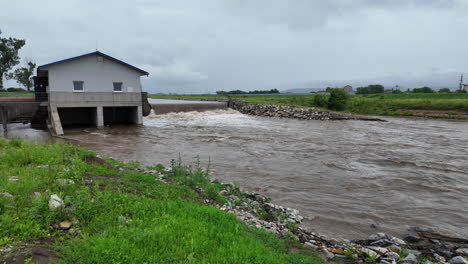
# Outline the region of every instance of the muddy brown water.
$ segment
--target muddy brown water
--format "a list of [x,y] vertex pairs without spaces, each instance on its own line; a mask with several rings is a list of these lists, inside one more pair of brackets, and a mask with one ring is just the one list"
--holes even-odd
[[[409,226],[429,226],[468,237],[468,122],[433,120],[417,120],[397,118],[385,118],[389,122],[337,121],[306,121],[248,116],[232,110],[219,110],[206,112],[173,113],[159,116],[151,115],[144,119],[144,127],[111,127],[103,129],[78,129],[66,130],[65,140],[120,160],[138,160],[146,164],[168,163],[180,155],[186,163],[195,162],[197,155],[205,166],[209,159],[214,170],[212,177],[228,182],[237,182],[246,189],[255,190],[273,198],[274,203],[299,209],[302,215],[306,217],[305,226],[325,235],[338,238],[362,238],[373,232],[383,232],[400,236],[404,234]],[[10,137],[20,136],[38,140],[48,139],[47,133],[30,129],[22,125],[14,125],[9,132]]]

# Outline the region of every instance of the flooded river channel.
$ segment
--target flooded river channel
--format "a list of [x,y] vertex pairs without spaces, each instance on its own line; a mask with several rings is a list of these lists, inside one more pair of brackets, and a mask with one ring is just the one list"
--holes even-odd
[[[169,163],[180,155],[186,163],[195,162],[197,154],[204,165],[211,159],[211,166],[214,170],[212,177],[228,182],[237,182],[247,190],[254,190],[272,197],[274,203],[298,209],[306,218],[305,225],[322,234],[339,238],[359,238],[378,231],[401,236],[409,226],[430,226],[466,235],[468,231],[468,122],[387,118],[388,122],[342,121],[306,121],[248,116],[232,110],[221,110],[199,113],[195,112],[154,115],[144,118],[144,127],[113,127],[102,129],[74,129],[65,131],[65,140],[121,160],[138,160],[146,164]],[[20,125],[13,126],[9,136],[24,135],[37,139],[46,137],[45,132],[34,132]]]

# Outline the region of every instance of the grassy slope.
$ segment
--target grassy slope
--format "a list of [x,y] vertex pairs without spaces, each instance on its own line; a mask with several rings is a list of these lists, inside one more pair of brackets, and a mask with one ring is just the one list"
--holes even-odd
[[[353,95],[350,100],[345,112],[360,114],[383,115],[412,115],[418,111],[422,112],[427,111],[443,112],[445,117],[463,118],[468,116],[468,94],[454,93],[448,94],[383,94],[367,96]],[[315,107],[313,101],[314,95],[256,95],[254,96],[232,96],[232,98],[238,98],[254,104],[266,104],[283,105],[299,107]],[[156,96],[152,98],[207,100],[225,99],[225,96]]]
[[0,97],[34,97],[34,93],[28,93],[24,92],[26,93],[10,92],[0,92]]
[[[94,158],[94,153],[64,144],[30,144],[16,140],[8,141],[0,139],[0,193],[7,192],[14,195],[13,199],[0,195],[0,249],[8,245],[20,246],[27,242],[41,241],[51,236],[55,248],[63,263],[321,263],[315,255],[290,253],[289,244],[262,230],[251,228],[238,221],[235,216],[202,204],[203,199],[209,198],[222,200],[218,193],[220,186],[210,183],[205,171],[176,165],[170,174],[176,184],[160,182],[154,175],[139,172],[130,164],[119,164],[114,161],[104,161]],[[52,225],[75,218],[80,222],[73,226],[73,233],[50,229]],[[57,210],[49,210],[48,201],[51,194],[58,194],[64,201],[67,207]],[[197,194],[190,186],[202,185],[206,194]],[[56,179],[72,179],[76,184],[59,184]],[[19,181],[10,181],[11,176],[16,176]]]

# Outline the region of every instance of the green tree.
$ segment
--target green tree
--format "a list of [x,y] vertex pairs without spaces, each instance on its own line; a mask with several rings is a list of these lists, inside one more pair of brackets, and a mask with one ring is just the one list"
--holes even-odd
[[412,93],[433,93],[434,91],[429,87],[425,87],[427,86],[420,88],[414,88],[412,91]]
[[323,94],[316,94],[318,95],[314,95],[313,100],[313,105],[317,107],[327,107],[328,103],[328,96]]
[[349,94],[345,91],[341,89],[337,88],[333,89],[330,89],[330,96],[328,100],[328,108],[332,110],[336,110],[340,111],[345,109],[349,98]]
[[22,85],[26,88],[28,92],[30,92],[32,87],[33,87],[33,79],[34,71],[36,67],[35,63],[27,59],[25,67],[22,67],[15,69],[13,73],[10,73],[6,75],[7,80],[8,79],[15,79],[17,83],[21,84]]
[[443,88],[439,90],[439,93],[449,93],[452,91],[448,88]]
[[[22,40],[9,37],[10,38],[4,38],[0,37],[0,89],[3,89],[3,77],[9,70],[20,62],[20,58],[18,52],[25,44],[25,40]],[[0,35],[2,33],[0,29]]]
[[384,86],[379,84],[372,84],[374,85],[369,85],[365,87],[358,87],[357,90],[356,94],[372,94],[383,93],[384,91]]

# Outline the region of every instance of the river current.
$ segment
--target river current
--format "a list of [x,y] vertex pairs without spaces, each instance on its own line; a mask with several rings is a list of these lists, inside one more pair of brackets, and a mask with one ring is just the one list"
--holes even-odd
[[[145,164],[167,164],[181,156],[184,162],[193,163],[199,158],[204,166],[209,162],[213,172],[211,176],[226,182],[238,182],[244,189],[256,191],[271,197],[274,203],[298,209],[305,218],[305,226],[324,235],[339,238],[362,238],[371,233],[380,232],[401,236],[409,226],[421,226],[436,227],[445,231],[468,236],[468,122],[385,118],[388,122],[342,121],[307,121],[249,116],[233,110],[220,110],[205,112],[174,113],[163,115],[151,115],[145,118],[143,127],[110,127],[103,129],[73,129],[65,131],[65,140],[120,160],[137,160]],[[9,136],[27,136],[33,139],[46,138],[45,132],[33,132],[20,125],[12,126]]]

